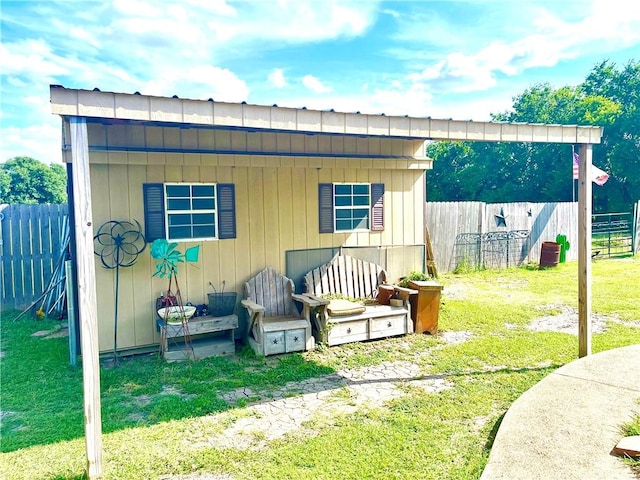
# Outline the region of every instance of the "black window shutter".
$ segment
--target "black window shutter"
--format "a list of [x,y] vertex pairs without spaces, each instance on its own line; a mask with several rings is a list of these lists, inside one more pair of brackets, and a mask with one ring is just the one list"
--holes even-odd
[[334,217],[333,194],[333,184],[319,184],[319,233],[334,233]]
[[376,183],[371,185],[371,231],[384,231],[384,195],[385,189],[384,184]]
[[225,184],[221,183],[217,185],[218,205],[218,239],[225,239],[236,238],[236,225],[235,202],[235,184]]
[[143,183],[143,194],[145,225],[145,240],[150,243],[157,239],[161,239],[166,238],[165,229],[164,194],[164,185],[161,183]]

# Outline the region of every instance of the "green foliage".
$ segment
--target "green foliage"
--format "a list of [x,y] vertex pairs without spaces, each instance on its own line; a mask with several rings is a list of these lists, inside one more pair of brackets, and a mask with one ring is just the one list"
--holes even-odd
[[399,282],[399,286],[407,288],[409,287],[409,281],[425,281],[432,280],[432,277],[425,273],[417,271],[412,271]]
[[454,274],[466,274],[475,271],[484,269],[484,266],[480,265],[476,262],[472,261],[471,257],[465,256],[458,261],[453,271]]
[[0,165],[0,203],[13,204],[55,204],[66,203],[67,199],[66,190],[66,170],[59,164],[46,165],[31,157],[15,157]]
[[[608,60],[596,65],[581,85],[554,89],[548,84],[536,84],[514,98],[512,110],[491,115],[495,121],[579,125],[597,125],[603,127],[602,143],[593,146],[593,164],[610,173],[606,186],[593,188],[593,212],[619,211],[628,212],[640,196],[640,176],[636,175],[640,168],[640,61],[631,61],[620,70]],[[435,160],[433,170],[427,174],[429,201],[460,201],[515,202],[524,201],[551,202],[572,200],[572,163],[571,146],[563,144],[468,142],[436,142],[427,146],[427,155]]]

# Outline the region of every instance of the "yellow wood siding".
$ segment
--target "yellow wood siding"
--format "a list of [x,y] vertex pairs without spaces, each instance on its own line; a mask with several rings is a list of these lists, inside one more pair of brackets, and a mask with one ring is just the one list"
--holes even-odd
[[[285,251],[324,247],[357,246],[415,245],[423,243],[425,179],[423,170],[408,168],[406,162],[397,170],[399,159],[382,159],[252,155],[157,153],[113,151],[108,153],[93,150],[90,154],[93,215],[96,228],[110,220],[138,220],[144,229],[142,185],[147,182],[198,182],[231,183],[235,184],[237,239],[200,242],[200,261],[195,265],[181,265],[178,278],[183,300],[196,304],[207,303],[210,281],[219,291],[224,280],[226,291],[235,291],[242,297],[244,283],[267,265],[285,273]],[[318,183],[385,183],[385,230],[380,232],[365,232],[318,234]],[[159,339],[155,327],[155,297],[167,290],[168,280],[151,277],[156,267],[147,247],[133,267],[121,269],[118,316],[118,346],[123,349],[155,345]],[[188,144],[226,148],[250,144],[256,139],[241,132],[221,134],[205,131],[175,136],[173,129],[145,127],[144,132],[148,142],[164,142],[168,139],[175,145]],[[260,147],[284,148],[337,149],[353,148],[359,153],[378,149],[387,142],[392,150],[398,149],[394,142],[351,140],[320,136],[288,141],[280,134],[262,134]],[[102,268],[97,260],[98,309],[100,351],[107,352],[113,348],[115,271]],[[120,128],[113,132],[91,127],[90,144],[101,139],[139,142],[140,131]],[[413,251],[405,254],[400,247],[391,254],[398,265],[420,264]],[[184,242],[180,245],[181,251],[195,243]]]

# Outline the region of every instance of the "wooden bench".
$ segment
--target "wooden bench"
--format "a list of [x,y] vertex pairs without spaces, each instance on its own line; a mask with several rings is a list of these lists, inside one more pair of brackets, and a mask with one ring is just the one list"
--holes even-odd
[[[379,287],[386,283],[386,273],[381,266],[346,255],[338,255],[328,263],[310,271],[304,276],[306,296],[318,303],[316,310],[317,314],[314,318],[314,334],[317,340],[330,346],[346,343],[369,340],[413,333],[414,329],[410,311],[409,295],[417,294],[416,290],[389,285],[394,291],[394,297],[400,300],[400,306],[375,304]],[[331,309],[330,301],[321,296],[335,295],[367,300],[362,312],[344,315]]]
[[[306,296],[294,294],[294,284],[292,280],[268,267],[251,279],[245,285],[245,298],[240,302],[248,311],[249,318],[246,339],[255,352],[263,356],[314,349],[315,340],[312,334],[310,317],[312,309],[318,306],[318,302]],[[293,301],[298,301],[302,303],[302,311],[299,313]]]

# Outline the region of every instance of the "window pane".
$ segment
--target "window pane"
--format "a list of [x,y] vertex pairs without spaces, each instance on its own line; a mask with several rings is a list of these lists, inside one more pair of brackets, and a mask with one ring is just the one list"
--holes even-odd
[[169,239],[187,239],[191,238],[191,227],[169,227]]
[[351,206],[352,204],[352,198],[349,196],[336,196],[335,199],[335,205],[338,206]]
[[193,208],[195,210],[213,210],[215,207],[215,200],[212,198],[194,198],[192,202]]
[[351,230],[351,221],[349,220],[340,220],[336,221],[336,229],[337,231],[346,230]]
[[192,185],[192,193],[193,197],[214,197],[214,185]]
[[168,215],[169,226],[185,226],[191,224],[191,214],[172,214]]
[[369,213],[369,209],[353,209],[353,218],[356,219],[361,219],[368,218]]
[[205,214],[194,214],[192,215],[193,219],[193,221],[192,219],[194,225],[213,225],[215,221],[215,217],[213,213],[207,213]]
[[197,225],[193,227],[193,238],[204,238],[215,237],[215,229],[214,225]]
[[353,205],[361,206],[364,205],[368,206],[369,204],[369,198],[368,194],[367,196],[360,195],[358,196],[354,196],[353,199]]
[[191,208],[191,203],[189,199],[169,199],[167,203],[167,206],[168,210],[190,210]]
[[338,195],[343,195],[345,194],[350,195],[352,192],[352,186],[350,185],[338,184],[339,185],[335,185],[335,194]]
[[190,197],[190,185],[166,185],[166,193],[167,197]]
[[364,194],[368,195],[369,193],[369,185],[354,185],[353,188],[353,193],[356,194]]
[[349,209],[337,209],[335,213],[335,217],[338,219],[346,219],[344,218],[350,219],[351,217],[351,210]]

